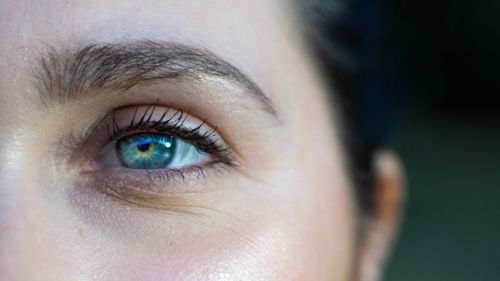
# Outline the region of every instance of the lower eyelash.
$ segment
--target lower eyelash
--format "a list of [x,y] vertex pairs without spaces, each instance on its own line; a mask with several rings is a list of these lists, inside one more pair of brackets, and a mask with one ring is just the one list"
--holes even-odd
[[213,163],[206,167],[199,167],[195,166],[182,170],[117,170],[112,173],[102,171],[89,173],[85,181],[77,184],[84,188],[89,185],[98,192],[115,198],[121,202],[129,203],[141,207],[147,206],[151,207],[154,202],[163,202],[162,198],[177,195],[189,193],[207,192],[211,189],[205,185],[195,188],[196,184],[200,179],[209,177],[208,173],[216,173],[225,174],[229,172],[227,165],[219,163]]
[[[127,212],[133,207],[141,210],[152,209],[163,212],[179,214],[204,215],[208,212],[218,211],[203,202],[204,194],[218,190],[221,186],[211,185],[210,180],[213,173],[226,174],[231,172],[226,165],[214,164],[200,170],[191,172],[185,171],[184,177],[179,177],[179,171],[167,173],[158,171],[150,171],[150,177],[144,176],[144,171],[129,171],[125,173],[121,171],[116,173],[94,172],[77,178],[72,183],[74,188],[68,194],[70,202],[89,217],[96,216],[94,220],[101,220],[106,219],[109,212],[105,205],[109,204],[121,212]],[[208,180],[201,186],[196,182],[201,177]],[[161,177],[163,184],[158,182]],[[114,220],[108,223],[113,224]]]

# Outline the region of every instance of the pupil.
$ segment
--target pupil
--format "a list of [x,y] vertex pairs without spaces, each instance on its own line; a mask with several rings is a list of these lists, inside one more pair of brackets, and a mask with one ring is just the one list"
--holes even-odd
[[142,152],[144,152],[148,151],[150,147],[150,143],[148,142],[144,142],[146,143],[141,143],[137,145],[138,150]]

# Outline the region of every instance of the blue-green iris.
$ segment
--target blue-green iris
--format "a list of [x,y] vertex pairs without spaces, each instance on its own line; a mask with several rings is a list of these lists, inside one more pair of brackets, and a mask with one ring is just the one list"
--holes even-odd
[[169,136],[157,134],[138,134],[122,138],[116,142],[116,149],[119,160],[125,167],[133,169],[159,169],[168,167],[175,155],[177,143],[176,138]]

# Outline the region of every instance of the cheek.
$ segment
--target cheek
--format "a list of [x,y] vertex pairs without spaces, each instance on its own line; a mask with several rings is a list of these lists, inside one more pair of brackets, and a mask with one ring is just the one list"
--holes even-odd
[[[137,247],[132,243],[127,247],[121,246],[108,251],[103,260],[108,264],[97,271],[98,280],[297,280],[348,280],[351,268],[353,244],[352,217],[347,189],[338,179],[311,178],[305,173],[301,176],[311,180],[300,180],[294,176],[271,197],[247,196],[246,207],[235,219],[215,222],[214,229],[204,234],[183,232],[167,241],[160,238],[161,234],[156,233],[158,240],[145,250],[143,246]],[[323,170],[316,170],[316,173],[328,174],[326,165]],[[244,205],[246,201],[240,201],[237,205]],[[261,204],[249,203],[260,200]],[[263,188],[276,188],[276,186],[269,186]]]
[[256,220],[232,225],[227,229],[219,229],[213,233],[204,236],[194,235],[183,235],[174,241],[157,246],[153,249],[139,253],[131,249],[119,255],[112,253],[111,266],[99,274],[102,280],[297,280],[292,278],[297,272],[296,264],[291,263],[300,252],[288,234],[294,230],[278,221],[272,222],[274,218],[262,220]]
[[[227,212],[231,213],[231,217],[219,217],[213,224],[205,222],[192,222],[196,229],[211,229],[205,232],[189,231],[180,231],[178,235],[172,236],[166,232],[165,239],[157,228],[154,232],[155,242],[145,250],[144,245],[131,243],[126,248],[122,244],[104,254],[106,266],[100,267],[96,273],[100,280],[282,280],[350,280],[354,258],[355,224],[353,200],[349,184],[334,144],[319,143],[310,147],[319,149],[308,149],[296,154],[287,173],[282,170],[275,174],[271,174],[265,181],[273,184],[262,186],[239,186],[245,190],[255,190],[230,198],[231,205],[223,208]],[[323,135],[321,139],[329,139]]]
[[162,244],[158,243],[155,248],[148,251],[135,251],[133,245],[129,250],[114,249],[121,253],[111,252],[103,259],[108,266],[97,272],[101,280],[347,280],[351,258],[350,240],[342,220],[336,225],[331,220],[340,219],[340,215],[326,215],[322,213],[299,215],[290,211],[293,218],[277,220],[273,223],[267,222],[242,224],[235,228],[202,237],[189,235],[177,239],[173,242]]
[[354,258],[355,228],[355,219],[353,215],[353,200],[345,176],[331,160],[318,163],[325,155],[314,157],[315,165],[306,165],[301,179],[297,179],[297,183],[301,184],[296,206],[300,206],[296,213],[296,228],[293,232],[296,240],[302,243],[300,255],[297,261],[305,265],[307,280],[350,280]]

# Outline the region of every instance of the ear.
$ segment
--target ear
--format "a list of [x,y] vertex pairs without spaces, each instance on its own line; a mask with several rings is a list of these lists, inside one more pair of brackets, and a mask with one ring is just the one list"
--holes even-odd
[[404,188],[405,186],[402,166],[397,155],[393,152],[386,150],[378,151],[374,156],[374,174],[375,178],[374,183],[374,205],[373,214],[369,215],[367,221],[363,230],[365,234],[361,244],[360,269],[359,281],[373,281],[380,280],[388,255],[397,234],[401,218],[401,213],[405,195]]

